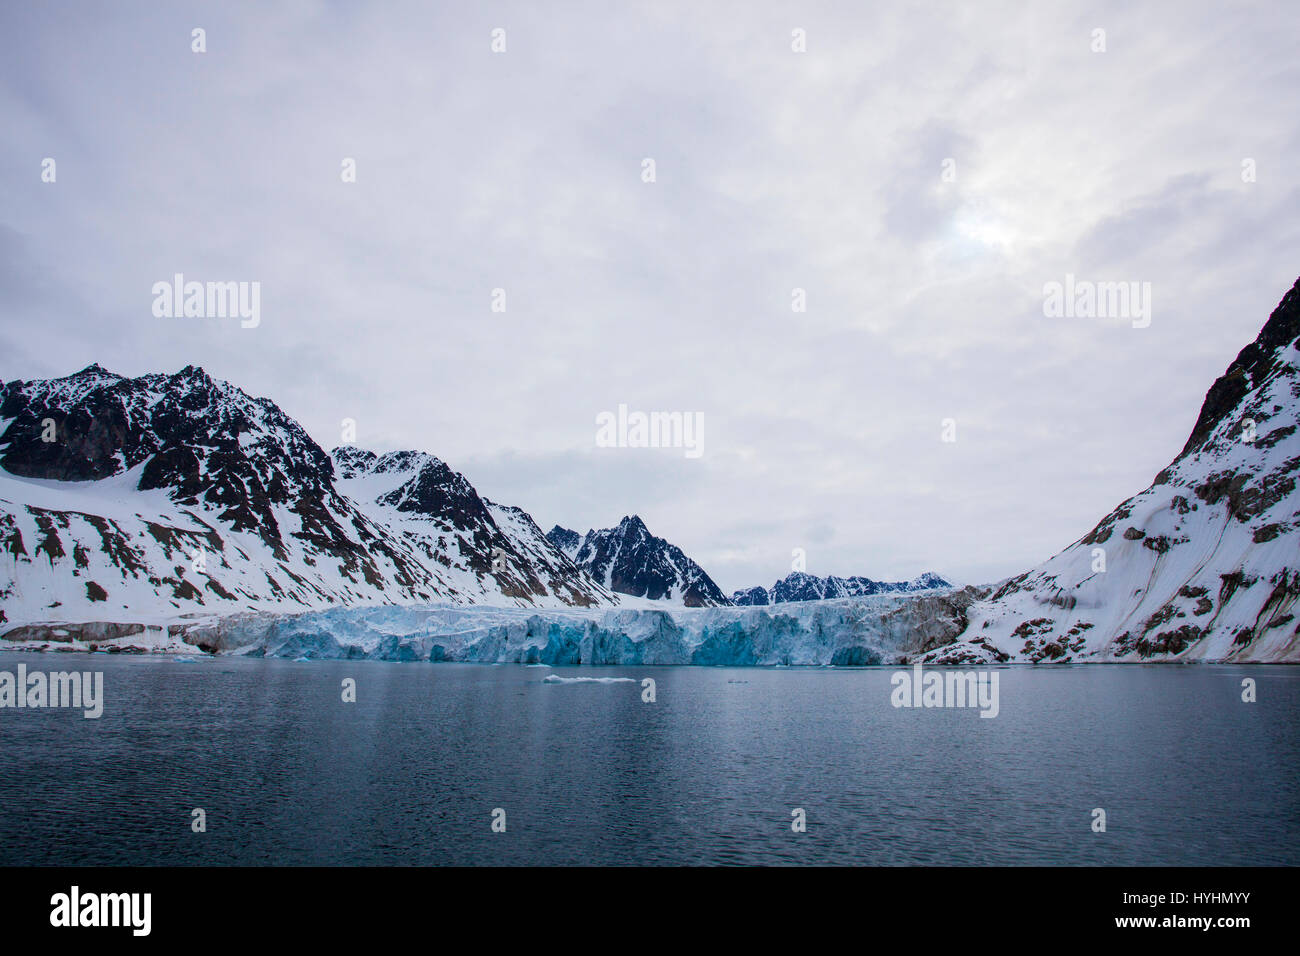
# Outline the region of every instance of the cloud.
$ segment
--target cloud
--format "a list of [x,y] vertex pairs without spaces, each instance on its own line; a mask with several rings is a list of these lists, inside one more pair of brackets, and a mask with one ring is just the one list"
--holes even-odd
[[[544,525],[605,526],[632,511],[698,559],[725,589],[770,582],[788,571],[792,547],[808,549],[810,571],[902,578],[930,569],[973,582],[1019,572],[1084,534],[1106,510],[1145,485],[1182,445],[1207,386],[1257,330],[1296,274],[1300,70],[1290,49],[1300,10],[1283,3],[1236,9],[1203,3],[863,7],[846,3],[543,8],[523,3],[445,10],[415,3],[366,8],[303,4],[9,6],[0,11],[0,376],[63,375],[95,360],[129,375],[199,364],[253,394],[271,396],[330,448],[344,417],[356,419],[361,445],[424,448],[444,458],[493,499],[526,507]],[[178,271],[199,279],[260,280],[264,294],[260,328],[153,318],[149,287]],[[1153,282],[1152,327],[1043,317],[1042,285],[1065,276]],[[618,405],[704,414],[706,456],[594,447],[594,415]],[[57,184],[39,182],[44,156],[58,159]],[[193,27],[207,29],[208,53],[190,52]],[[490,52],[490,30],[507,29],[507,53]],[[957,420],[957,443],[939,441],[941,420]],[[340,181],[343,158],[356,159],[357,183]],[[793,28],[806,30],[808,52],[791,52]],[[1107,29],[1107,52],[1089,49],[1097,26]],[[1242,159],[1256,160],[1257,181],[1241,181]],[[643,159],[655,159],[656,182],[641,181]],[[491,311],[496,288],[506,290],[506,312]],[[791,311],[796,287],[806,294],[807,311]]]

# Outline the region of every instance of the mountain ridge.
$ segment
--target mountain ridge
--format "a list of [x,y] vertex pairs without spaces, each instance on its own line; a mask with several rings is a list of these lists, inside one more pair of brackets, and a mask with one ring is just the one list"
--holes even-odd
[[884,593],[907,593],[938,588],[952,588],[952,584],[933,572],[926,572],[909,582],[883,582],[860,576],[843,577],[832,575],[821,577],[793,570],[787,577],[778,581],[770,588],[754,587],[735,591],[730,601],[737,606],[755,606],[802,601],[865,596]]
[[485,502],[463,478],[434,456],[413,452],[381,456],[392,485],[372,500],[353,485],[366,452],[340,454],[349,478],[336,473],[335,460],[273,402],[214,379],[198,366],[128,378],[95,364],[60,379],[0,382],[0,622],[85,619],[105,614],[156,619],[247,610],[304,609],[343,604],[500,601],[521,606],[615,606],[619,599],[587,577],[548,542],[524,511]]

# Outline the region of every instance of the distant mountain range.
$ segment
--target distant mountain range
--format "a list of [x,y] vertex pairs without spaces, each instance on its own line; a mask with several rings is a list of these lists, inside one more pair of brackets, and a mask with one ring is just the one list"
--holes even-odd
[[793,572],[769,588],[755,587],[734,592],[731,599],[731,604],[745,606],[758,606],[789,602],[865,596],[886,593],[905,593],[938,588],[951,588],[951,584],[932,572],[927,572],[909,582],[882,582],[858,576],[844,578],[835,576],[819,577],[802,572]]

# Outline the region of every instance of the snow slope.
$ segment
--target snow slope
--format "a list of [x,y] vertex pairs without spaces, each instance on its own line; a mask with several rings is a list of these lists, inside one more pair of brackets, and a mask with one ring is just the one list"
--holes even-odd
[[1270,317],[1257,339],[1245,348],[1211,388],[1183,451],[1148,487],[1113,510],[1093,530],[1042,565],[1001,584],[988,599],[971,607],[968,637],[975,636],[1017,660],[1058,661],[1075,659],[1130,660],[1300,661],[1300,495],[1296,488],[1300,457],[1300,285],[1298,280]]

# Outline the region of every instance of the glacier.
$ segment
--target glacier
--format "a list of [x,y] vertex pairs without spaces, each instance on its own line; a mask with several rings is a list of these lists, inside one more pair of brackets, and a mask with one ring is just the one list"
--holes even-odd
[[162,626],[100,622],[29,625],[10,631],[2,646],[8,650],[129,653],[231,655],[313,661],[453,662],[561,667],[582,665],[811,666],[939,665],[982,666],[1016,663],[1126,662],[1177,661],[1256,663],[1297,662],[1295,642],[1236,645],[1226,641],[1142,652],[1122,643],[1086,634],[1062,654],[1045,661],[1022,644],[1022,639],[982,625],[1001,606],[989,587],[969,587],[741,607],[528,608],[449,604],[342,607],[293,613],[258,611],[190,618]]
[[298,613],[250,612],[209,618],[157,628],[111,632],[63,623],[57,630],[33,628],[7,644],[14,649],[53,649],[182,653],[195,651],[299,660],[363,660],[539,664],[551,666],[596,665],[857,666],[910,661],[953,642],[967,625],[966,610],[980,595],[975,588],[921,594],[887,595],[755,607],[538,609],[444,604],[332,608]]

